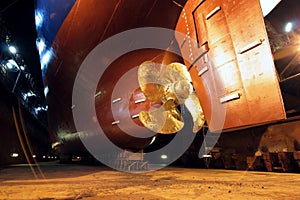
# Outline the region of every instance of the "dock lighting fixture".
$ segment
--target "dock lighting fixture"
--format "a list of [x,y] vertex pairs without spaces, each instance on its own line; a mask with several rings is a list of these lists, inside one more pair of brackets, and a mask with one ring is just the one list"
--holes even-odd
[[16,158],[20,155],[17,153],[12,153],[11,156],[12,158]]
[[291,22],[288,22],[285,27],[285,32],[287,32],[288,33],[292,31],[293,25]]
[[16,54],[17,53],[17,49],[13,46],[9,46],[9,50],[12,54]]
[[15,60],[11,59],[7,61],[6,65],[9,70],[17,70],[19,67]]

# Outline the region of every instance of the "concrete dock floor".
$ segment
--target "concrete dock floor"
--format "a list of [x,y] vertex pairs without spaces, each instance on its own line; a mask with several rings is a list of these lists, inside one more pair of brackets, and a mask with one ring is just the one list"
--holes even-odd
[[41,164],[39,167],[34,166],[35,176],[27,165],[16,165],[0,169],[0,199],[41,199],[45,200],[60,199],[94,199],[117,200],[125,200],[129,199],[138,200],[162,200],[203,199],[207,200],[240,199],[270,200],[279,199],[300,199],[300,174],[286,173],[239,171],[207,169],[190,169],[169,167],[156,171],[136,174],[121,172],[101,166],[75,165],[64,165],[54,162]]

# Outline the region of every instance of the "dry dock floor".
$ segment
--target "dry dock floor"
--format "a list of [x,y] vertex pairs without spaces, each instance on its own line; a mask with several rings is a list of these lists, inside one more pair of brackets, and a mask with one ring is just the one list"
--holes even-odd
[[190,199],[221,200],[226,199],[235,200],[250,199],[257,200],[264,199],[264,200],[300,199],[300,174],[286,173],[238,171],[207,169],[190,169],[169,167],[156,171],[145,173],[136,174],[120,172],[101,166],[75,165],[62,165],[55,162],[45,163],[40,165],[40,171],[35,167],[36,176],[35,177],[27,165],[18,165],[0,169],[0,199],[40,199],[44,200],[63,199],[84,199],[119,200],[177,200]]

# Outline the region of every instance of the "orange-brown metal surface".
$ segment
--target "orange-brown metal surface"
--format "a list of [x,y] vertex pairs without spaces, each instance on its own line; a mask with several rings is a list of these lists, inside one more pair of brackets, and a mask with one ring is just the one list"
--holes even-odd
[[[162,104],[160,101],[151,101],[147,100],[139,88],[135,89],[133,93],[130,86],[134,85],[138,86],[138,66],[146,60],[151,60],[158,55],[163,55],[165,54],[164,51],[151,49],[145,49],[131,52],[124,55],[112,63],[108,69],[104,73],[98,83],[97,92],[101,90],[101,95],[96,98],[95,106],[96,108],[98,121],[107,137],[117,145],[122,148],[135,149],[144,148],[150,143],[152,138],[150,136],[157,134],[145,128],[143,129],[137,129],[136,125],[143,127],[143,126],[138,117],[134,117],[142,111],[148,111],[153,106]],[[130,78],[122,88],[116,90],[116,85],[127,72],[132,70]],[[160,56],[152,61],[161,62],[164,56]],[[129,102],[126,101],[127,96],[131,96]],[[136,135],[140,137],[133,137],[128,133]],[[128,131],[123,131],[120,126],[121,126]],[[119,122],[119,124],[111,124],[114,122]],[[129,122],[132,118],[133,124]],[[117,103],[112,103],[115,99]]]
[[[49,86],[50,93],[47,95],[49,127],[52,137],[52,141],[56,141],[61,133],[71,135],[76,132],[72,115],[72,108],[77,105],[72,105],[72,91],[75,78],[80,65],[91,50],[104,40],[116,34],[130,29],[148,26],[159,27],[174,29],[176,25],[177,20],[182,8],[170,1],[126,0],[90,0],[88,1],[76,1],[73,7],[63,23],[55,39],[53,46],[54,56],[46,72],[45,79],[45,84]],[[151,60],[157,56],[161,60],[164,56],[164,51],[149,50],[126,55],[111,65],[105,73],[99,83],[97,90],[103,93],[96,100],[97,119],[111,140],[121,147],[126,148],[138,149],[146,146],[150,143],[151,138],[133,138],[119,129],[118,125],[113,125],[112,122],[128,117],[128,113],[122,112],[123,104],[117,103],[120,112],[116,112],[117,116],[112,116],[111,100],[118,97],[112,97],[113,86],[125,72],[137,66],[146,60]],[[130,102],[130,115],[135,115],[142,110],[146,110],[150,106],[148,102],[143,102],[139,104],[134,103],[135,99],[141,92],[137,90]],[[134,118],[133,121],[141,126],[138,118]],[[184,4],[185,0],[180,0],[176,2]],[[131,132],[136,132],[133,126]],[[171,55],[170,59],[174,60]]]
[[[257,0],[250,1],[246,0],[235,1],[227,0],[190,0],[186,4],[182,12],[177,25],[176,30],[184,34],[185,38],[177,36],[177,40],[186,64],[189,67],[195,89],[199,98],[208,124],[211,131],[221,130],[219,129],[227,130],[256,125],[284,119],[286,118],[281,93],[268,39],[259,1]],[[212,116],[217,116],[215,112],[226,110],[224,128],[213,122]],[[199,44],[195,45],[192,41],[194,40]]]

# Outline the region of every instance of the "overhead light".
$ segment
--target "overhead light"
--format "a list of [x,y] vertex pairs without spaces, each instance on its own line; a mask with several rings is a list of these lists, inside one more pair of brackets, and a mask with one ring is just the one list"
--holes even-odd
[[285,32],[287,32],[288,33],[292,31],[293,25],[291,22],[288,22],[285,27]]
[[13,65],[18,66],[15,60],[11,59],[7,61]]
[[49,92],[49,87],[47,85],[44,89],[44,92],[45,98]]
[[25,101],[28,97],[32,97],[37,95],[31,91],[30,91],[26,93],[22,93],[23,98]]
[[12,69],[13,67],[14,66],[10,63],[7,63],[6,65],[8,69]]
[[12,59],[11,59],[7,61],[6,65],[9,70],[10,68],[10,70],[15,68],[18,69],[18,66],[16,62]]
[[37,114],[41,111],[47,111],[48,110],[48,106],[44,106],[46,107],[40,107],[34,108],[35,113]]
[[12,153],[11,156],[12,158],[16,158],[20,155],[17,153]]
[[34,108],[35,115],[36,114],[40,113],[38,112],[42,110],[41,109],[39,106],[38,108]]
[[46,46],[45,42],[43,38],[40,38],[36,40],[36,45],[39,52],[39,55],[42,55],[43,51],[45,50]]
[[35,23],[37,28],[41,27],[42,23],[43,25],[44,18],[43,14],[40,10],[36,10],[35,13]]
[[17,53],[17,49],[13,46],[9,46],[9,50],[12,54],[16,54]]
[[42,70],[44,70],[50,61],[52,57],[53,54],[51,50],[49,50],[45,52],[41,58],[40,63],[41,61],[41,66]]
[[163,154],[162,156],[161,154],[161,159],[167,159],[169,157],[167,155]]
[[27,97],[37,96],[36,95],[36,94],[31,91],[27,93]]

